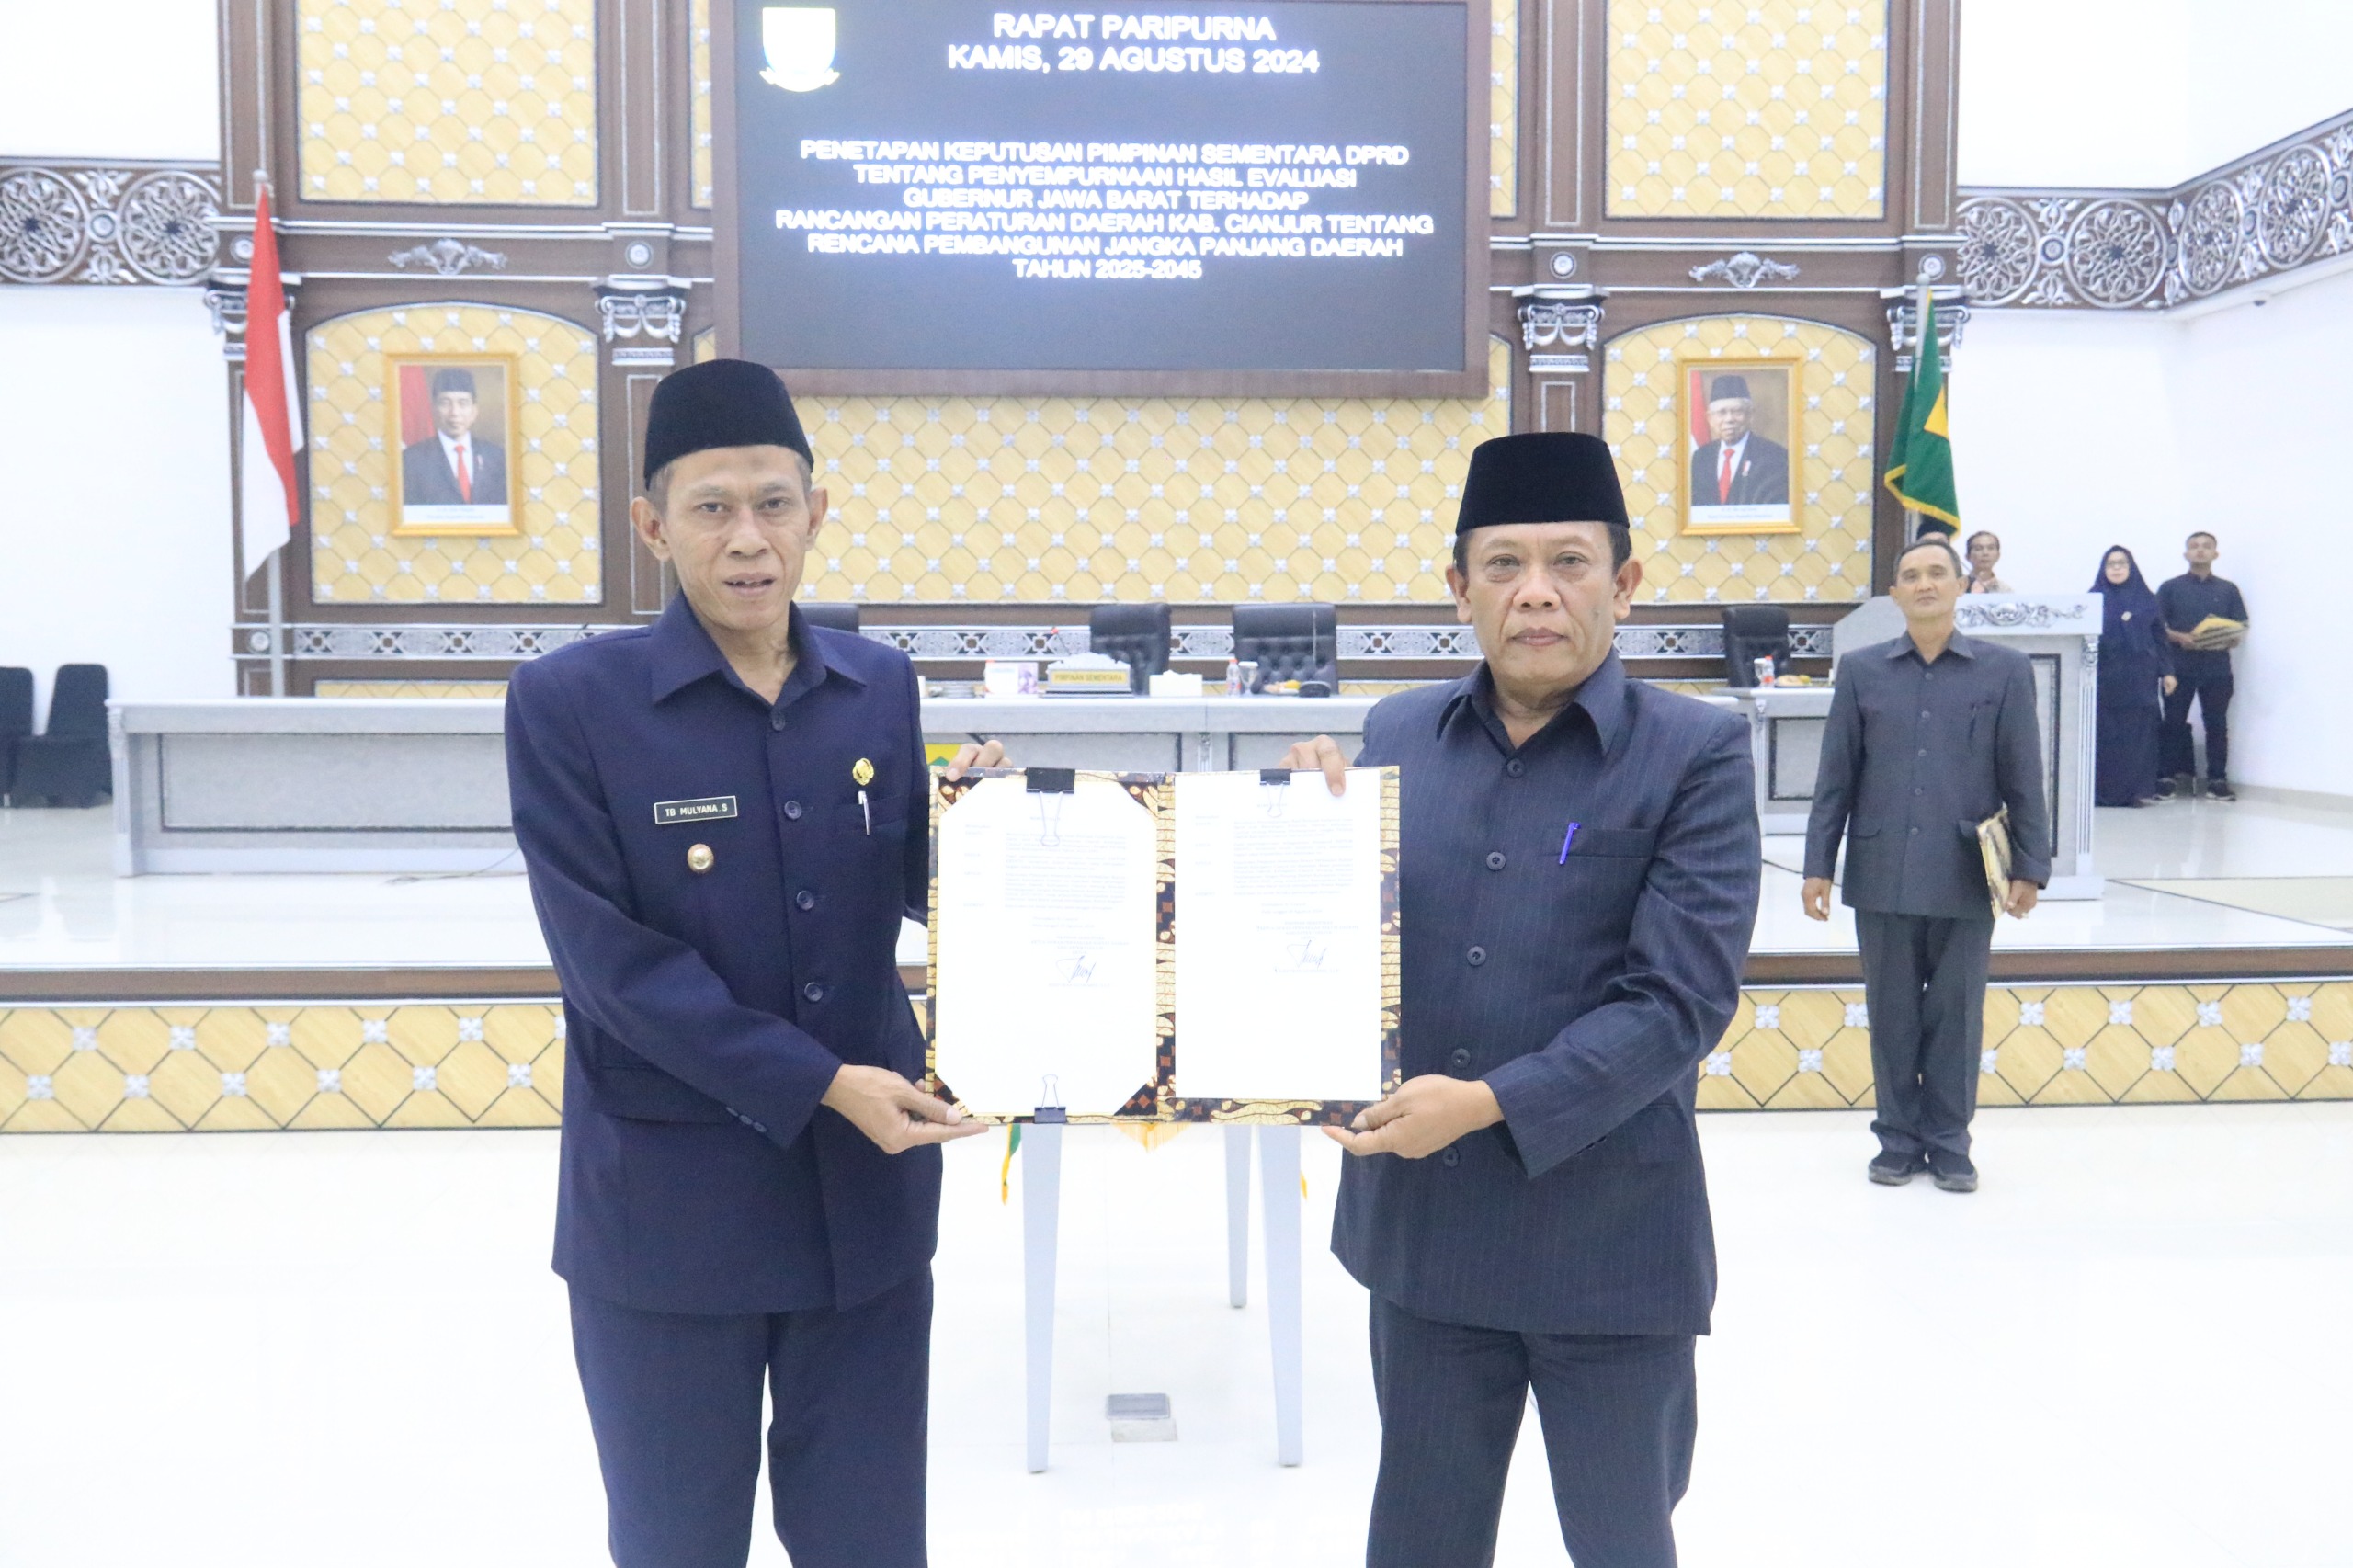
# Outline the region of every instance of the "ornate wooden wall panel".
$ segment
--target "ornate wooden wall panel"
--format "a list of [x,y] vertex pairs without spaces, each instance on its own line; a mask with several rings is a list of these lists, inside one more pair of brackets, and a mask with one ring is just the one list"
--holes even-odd
[[598,201],[598,133],[595,0],[297,0],[301,189],[305,198],[343,202],[593,206]]
[[[1871,437],[1877,396],[1879,351],[1865,336],[1822,323],[1745,313],[1662,323],[1613,338],[1605,348],[1603,434],[1620,458],[1638,556],[1646,565],[1643,597],[1656,602],[1762,600],[1846,603],[1869,596],[1876,468]],[[1696,363],[1735,369],[1742,360],[1795,354],[1801,358],[1801,450],[1792,453],[1799,534],[1696,538],[1677,528],[1677,466],[1686,460],[1675,395],[1684,367]]]
[[[323,323],[307,334],[312,597],[316,603],[596,603],[604,597],[597,338],[588,329],[558,317],[518,308],[457,301],[421,303],[365,312]],[[400,451],[389,430],[387,356],[417,353],[514,355],[517,437],[508,453],[522,495],[517,533],[510,537],[402,537],[393,529],[392,483]]]
[[[1900,290],[1957,277],[1950,165],[1955,0],[1513,0],[1493,7],[1488,109],[1495,393],[1483,402],[1148,400],[1063,399],[809,400],[842,514],[810,591],[867,600],[912,645],[964,645],[967,621],[1026,636],[1091,599],[1163,597],[1183,607],[1203,648],[1224,603],[1312,597],[1343,604],[1354,679],[1446,673],[1468,652],[1450,636],[1438,574],[1467,447],[1499,428],[1581,428],[1620,440],[1654,575],[1630,653],[1648,674],[1700,676],[1717,635],[1711,597],[1788,598],[1810,626],[1836,618],[1902,524],[1870,483],[1908,364]],[[171,173],[172,212],[101,200],[75,169],[0,170],[0,205],[37,224],[0,225],[0,275],[190,278],[189,214],[220,236],[205,283],[224,335],[224,409],[241,397],[243,301],[255,168],[273,171],[313,439],[301,460],[312,515],[284,582],[293,691],[357,681],[473,683],[584,632],[658,614],[668,585],[625,524],[645,402],[661,374],[702,349],[712,312],[711,5],[699,0],[222,0],[223,167]],[[425,312],[534,338],[538,451],[522,540],[405,540],[391,531],[379,373],[385,334],[351,325]],[[1841,361],[1816,416],[1846,426],[1812,445],[1808,531],[1790,540],[1685,540],[1662,511],[1654,358],[1663,344],[1741,353],[1745,331],[1772,331]],[[271,650],[264,578],[243,562],[233,585],[233,646],[256,690]]]
[[896,601],[1448,602],[1442,572],[1450,551],[1451,509],[1474,445],[1511,427],[1509,347],[1491,344],[1492,394],[1485,400],[985,398],[802,398],[801,405],[840,521],[824,535],[808,591],[816,598]]
[[1620,218],[1878,219],[1885,210],[1888,51],[1886,0],[1611,0],[1608,17],[1608,212]]

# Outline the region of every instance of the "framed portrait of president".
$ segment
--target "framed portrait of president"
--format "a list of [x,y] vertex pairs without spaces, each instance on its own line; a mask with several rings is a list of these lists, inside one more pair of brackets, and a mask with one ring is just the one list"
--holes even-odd
[[387,400],[391,429],[395,435],[392,495],[395,535],[504,536],[519,533],[519,491],[514,461],[517,377],[514,358],[490,355],[392,356]]
[[1776,358],[1685,360],[1678,364],[1677,412],[1681,532],[1696,536],[1799,533],[1798,414],[1801,359],[1794,356]]

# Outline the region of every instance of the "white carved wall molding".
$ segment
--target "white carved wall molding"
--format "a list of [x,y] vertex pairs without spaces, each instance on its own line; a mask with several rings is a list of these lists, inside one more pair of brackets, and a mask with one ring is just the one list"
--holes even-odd
[[214,223],[222,204],[217,166],[197,165],[51,159],[40,161],[0,160],[0,281],[14,284],[101,284],[191,285],[203,281],[214,265],[218,244]]
[[2167,190],[2051,190],[1970,187],[1961,191],[1959,268],[1973,306],[2120,310],[2177,308],[2237,287],[2260,283],[2353,252],[2353,110]]

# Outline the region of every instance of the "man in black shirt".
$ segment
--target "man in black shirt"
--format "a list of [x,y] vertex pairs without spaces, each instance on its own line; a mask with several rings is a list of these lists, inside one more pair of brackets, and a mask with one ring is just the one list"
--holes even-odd
[[2166,778],[2165,792],[2187,792],[2193,787],[2196,769],[2188,716],[2193,699],[2200,707],[2206,742],[2208,798],[2228,801],[2236,798],[2227,781],[2228,744],[2227,710],[2234,688],[2229,647],[2236,645],[2234,638],[2220,646],[2200,646],[2190,634],[2204,619],[2217,616],[2245,624],[2248,616],[2238,586],[2211,572],[2219,550],[2214,534],[2202,531],[2188,535],[2184,554],[2190,570],[2164,583],[2156,592],[2167,637],[2175,646],[2176,688],[2165,697],[2160,735],[2160,773]]

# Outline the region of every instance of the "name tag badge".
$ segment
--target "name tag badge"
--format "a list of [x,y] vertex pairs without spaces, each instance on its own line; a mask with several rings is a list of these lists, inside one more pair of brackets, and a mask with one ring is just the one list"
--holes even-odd
[[737,797],[728,795],[688,800],[655,802],[654,809],[656,825],[692,824],[738,817]]

